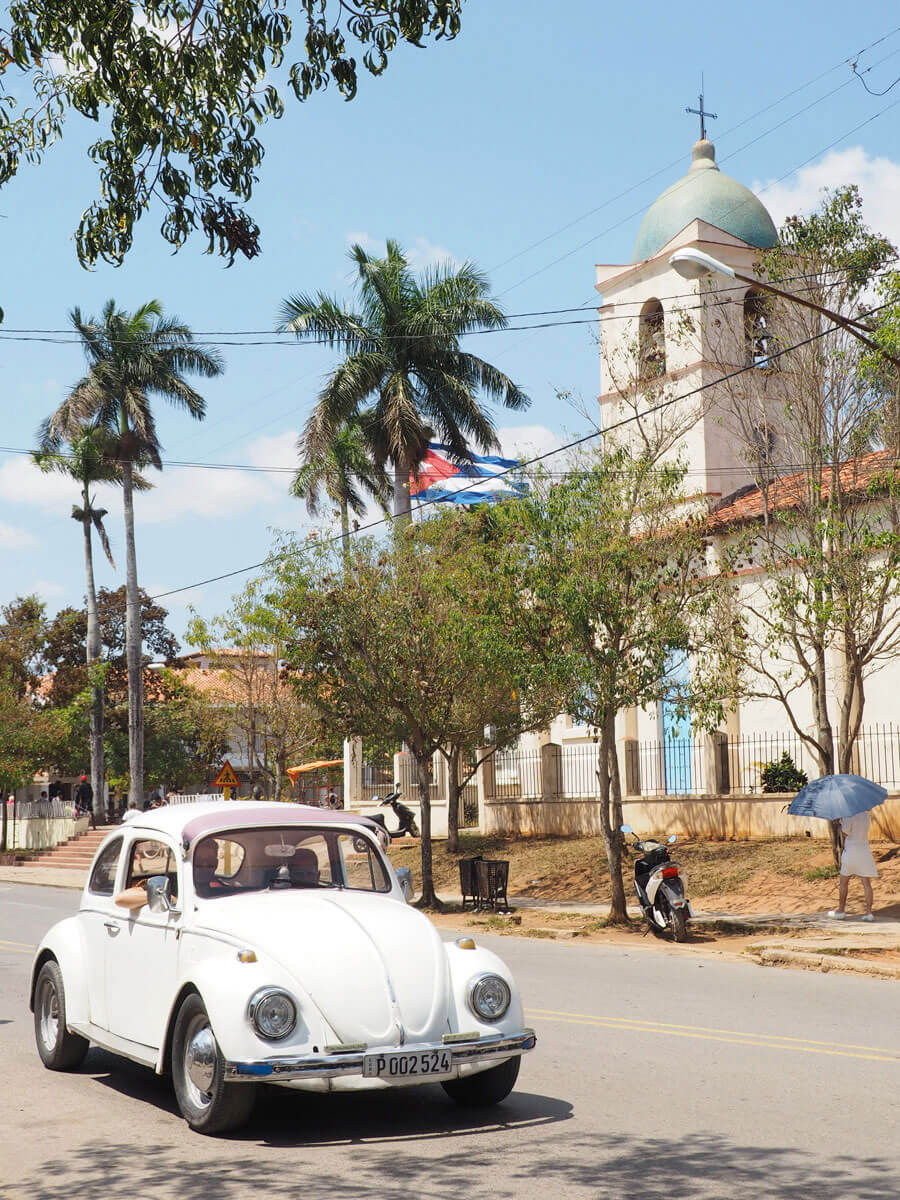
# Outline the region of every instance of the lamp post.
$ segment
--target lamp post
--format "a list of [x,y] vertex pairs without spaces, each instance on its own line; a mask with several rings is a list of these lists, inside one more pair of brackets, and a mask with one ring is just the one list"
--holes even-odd
[[791,293],[760,280],[740,273],[705,252],[692,249],[682,249],[669,256],[669,263],[682,278],[693,280],[715,274],[746,283],[767,292],[820,313],[874,350],[900,370],[900,360],[883,350],[868,335],[876,331],[871,326],[841,315],[801,296]]

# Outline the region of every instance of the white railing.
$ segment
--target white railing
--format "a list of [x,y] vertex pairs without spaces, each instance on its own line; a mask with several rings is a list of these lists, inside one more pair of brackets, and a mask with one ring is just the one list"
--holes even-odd
[[14,815],[16,820],[53,819],[75,819],[75,805],[71,802],[66,802],[55,798],[47,801],[28,801],[20,802],[14,805],[8,805],[7,810],[10,820]]

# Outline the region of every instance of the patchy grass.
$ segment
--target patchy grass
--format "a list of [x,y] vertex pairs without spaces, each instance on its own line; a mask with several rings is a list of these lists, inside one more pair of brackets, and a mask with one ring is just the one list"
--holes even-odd
[[[741,842],[717,842],[680,839],[672,852],[686,880],[686,891],[698,909],[739,915],[814,912],[834,907],[837,875],[827,841],[797,837]],[[438,895],[460,894],[458,858],[477,855],[510,861],[509,894],[565,904],[604,903],[609,900],[609,880],[602,837],[510,839],[463,832],[460,838],[460,855],[448,855],[445,841],[433,843],[434,872]],[[900,916],[900,847],[886,842],[872,844],[881,877],[876,882],[876,910]],[[394,866],[410,866],[417,886],[421,878],[420,847],[400,841],[390,847]],[[851,884],[850,909],[862,897],[856,882]],[[540,924],[545,927],[556,927],[550,913],[542,912]],[[626,887],[630,898],[631,854],[626,860]],[[587,919],[596,920],[601,914],[581,914]]]
[[839,869],[832,864],[808,870],[804,873],[804,877],[807,882],[811,882],[822,879],[831,879],[839,876]]

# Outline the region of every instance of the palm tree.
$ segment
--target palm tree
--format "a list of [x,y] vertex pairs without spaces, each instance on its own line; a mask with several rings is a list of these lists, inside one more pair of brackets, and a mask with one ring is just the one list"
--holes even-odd
[[[104,751],[104,685],[89,669],[101,656],[101,639],[93,565],[92,531],[96,532],[110,565],[116,568],[103,520],[108,511],[94,506],[90,488],[99,483],[121,484],[122,473],[118,464],[109,460],[110,440],[108,434],[90,425],[78,432],[73,432],[68,445],[63,452],[40,450],[33,453],[33,459],[41,471],[62,473],[80,484],[82,505],[73,505],[71,516],[82,526],[84,543],[87,617],[86,658],[91,691],[90,738],[91,784],[94,794],[95,812],[103,813],[105,772]],[[136,480],[143,487],[149,486],[139,475]]]
[[301,455],[301,464],[295,474],[290,489],[291,495],[305,500],[310,517],[319,515],[322,491],[339,508],[344,562],[349,558],[349,514],[362,515],[366,508],[365,492],[385,510],[389,492],[389,481],[383,469],[374,464],[368,446],[363,426],[358,418],[353,417],[335,428],[331,441],[312,458],[304,438],[298,438],[297,448]]
[[[478,405],[477,394],[482,390],[512,410],[526,409],[530,400],[499,368],[460,348],[460,338],[473,331],[506,327],[506,316],[487,294],[487,279],[469,262],[455,270],[447,263],[415,277],[399,244],[389,239],[385,258],[372,258],[357,244],[349,251],[358,273],[359,311],[353,312],[325,294],[291,296],[282,303],[280,329],[345,350],[346,356],[327,381],[303,432],[304,457],[313,462],[323,455],[342,423],[361,415],[375,464],[382,468],[390,461],[394,474],[394,516],[410,516],[409,476],[417,471],[435,434],[459,462],[470,458],[470,441],[483,450],[498,448],[496,433],[490,416]],[[363,416],[361,407],[371,400],[371,407]]]
[[128,678],[130,802],[139,806],[143,798],[143,693],[140,607],[135,548],[133,497],[136,465],[144,463],[163,468],[150,397],[158,396],[185,410],[198,421],[205,415],[205,400],[184,378],[189,372],[211,379],[224,370],[219,355],[194,345],[192,331],[175,317],[164,317],[160,301],[151,300],[132,313],[117,309],[112,299],[104,307],[101,320],[83,318],[79,308],[72,309],[70,319],[81,338],[89,370],[41,429],[41,448],[53,451],[88,422],[107,432],[113,440],[112,456],[121,469],[126,546],[126,651]]

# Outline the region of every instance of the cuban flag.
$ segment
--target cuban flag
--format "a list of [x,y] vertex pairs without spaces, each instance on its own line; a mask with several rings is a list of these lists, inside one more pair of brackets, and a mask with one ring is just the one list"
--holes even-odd
[[522,496],[527,490],[527,484],[505,473],[518,465],[519,460],[490,456],[472,455],[471,462],[459,463],[451,461],[448,447],[438,443],[431,443],[417,476],[410,476],[410,494],[419,502],[446,502],[470,505],[487,502],[496,502],[509,497]]

